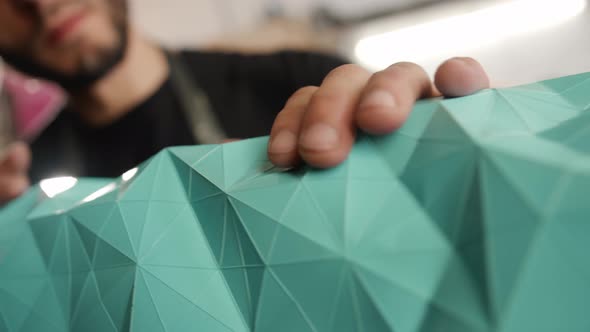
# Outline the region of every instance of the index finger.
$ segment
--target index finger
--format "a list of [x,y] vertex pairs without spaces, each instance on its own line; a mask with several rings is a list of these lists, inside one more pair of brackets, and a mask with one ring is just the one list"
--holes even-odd
[[332,167],[343,161],[348,155],[356,137],[356,127],[354,121],[354,115],[360,94],[370,75],[367,70],[357,65],[343,65],[330,72],[310,100],[302,120],[298,145],[299,154],[308,164],[318,167]]
[[417,99],[435,96],[439,94],[432,84],[430,79],[424,69],[416,64],[407,62],[400,62],[372,75],[362,94],[356,116],[356,122],[360,128],[372,134],[386,134],[398,128],[404,123]]

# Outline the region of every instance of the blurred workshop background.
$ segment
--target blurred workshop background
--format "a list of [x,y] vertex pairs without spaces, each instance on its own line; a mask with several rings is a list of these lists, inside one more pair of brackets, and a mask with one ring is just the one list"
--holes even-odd
[[475,57],[484,65],[495,85],[510,85],[581,72],[590,70],[590,10],[586,7],[589,0],[299,0],[131,0],[132,19],[138,27],[163,44],[175,48],[211,48],[255,52],[286,48],[315,49],[339,53],[375,71],[397,61],[412,61],[424,66],[431,75],[444,58],[457,55]]
[[311,48],[338,52],[375,71],[397,61],[412,61],[423,65],[431,75],[440,62],[451,55],[474,56],[484,65],[494,84],[505,86],[586,71],[590,71],[590,15],[586,0],[368,0],[361,1],[343,0],[160,0],[133,0],[133,18],[139,27],[164,44],[174,47],[200,47],[263,51],[279,48]]

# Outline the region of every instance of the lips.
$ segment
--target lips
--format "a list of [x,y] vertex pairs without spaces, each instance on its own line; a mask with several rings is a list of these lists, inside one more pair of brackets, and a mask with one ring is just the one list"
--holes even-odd
[[58,24],[49,30],[48,40],[51,45],[58,45],[65,41],[70,34],[76,30],[76,29],[86,16],[85,12],[81,12],[70,16],[63,20]]

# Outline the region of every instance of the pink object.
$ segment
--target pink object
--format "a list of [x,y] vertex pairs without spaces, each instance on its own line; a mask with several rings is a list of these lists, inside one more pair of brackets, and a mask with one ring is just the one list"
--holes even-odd
[[7,69],[4,76],[3,87],[10,100],[13,111],[14,130],[18,139],[29,141],[33,139],[54,119],[64,106],[66,99],[65,93],[57,86],[44,81],[28,77],[11,69]]

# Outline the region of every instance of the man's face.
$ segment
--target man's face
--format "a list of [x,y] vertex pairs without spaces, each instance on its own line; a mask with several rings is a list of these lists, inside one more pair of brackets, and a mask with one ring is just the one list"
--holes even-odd
[[126,0],[0,0],[0,56],[21,70],[56,81],[64,85],[77,83],[84,84],[84,80],[98,79],[119,61],[126,46],[127,20],[127,11]]

